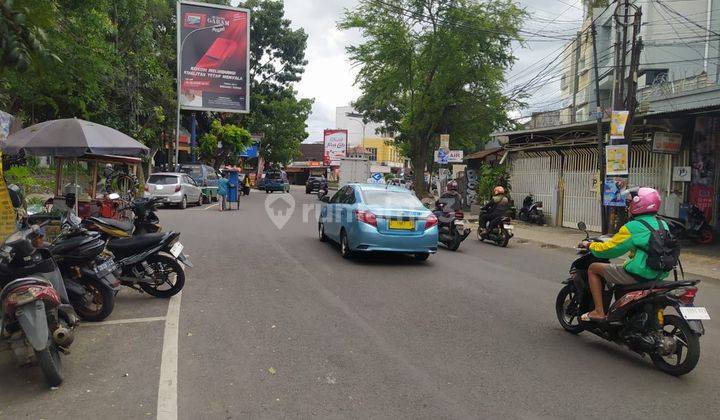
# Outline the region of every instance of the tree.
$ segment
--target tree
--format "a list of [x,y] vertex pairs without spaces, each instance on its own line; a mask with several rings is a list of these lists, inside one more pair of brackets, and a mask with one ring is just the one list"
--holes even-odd
[[200,139],[200,148],[201,156],[214,161],[213,165],[217,170],[224,161],[231,155],[236,155],[244,151],[247,147],[251,145],[251,135],[248,131],[233,124],[224,124],[218,120],[214,120],[211,125],[210,132],[203,135]]
[[361,67],[356,82],[363,92],[354,105],[368,120],[384,124],[384,130],[399,133],[398,141],[412,159],[418,196],[424,194],[424,167],[432,160],[432,151],[441,132],[450,134],[453,148],[473,148],[487,140],[494,129],[508,121],[505,108],[509,101],[502,93],[504,70],[515,61],[510,48],[512,40],[518,39],[518,32],[524,13],[511,0],[492,0],[481,3],[473,0],[361,0],[357,8],[347,12],[339,25],[342,29],[359,29],[364,37],[362,43],[346,48],[352,61]]
[[2,0],[0,4],[0,68],[11,67],[24,70],[28,67],[34,56],[43,56],[58,59],[47,47],[48,39],[45,28],[52,26],[56,7],[55,3],[51,1],[29,0],[20,1],[12,0]]

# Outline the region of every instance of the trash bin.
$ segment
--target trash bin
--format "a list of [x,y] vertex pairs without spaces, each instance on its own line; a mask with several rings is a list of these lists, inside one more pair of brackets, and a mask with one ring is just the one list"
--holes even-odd
[[241,187],[240,183],[239,174],[239,170],[234,168],[229,168],[224,170],[227,174],[228,183],[227,208],[228,210],[232,208],[231,203],[236,203],[236,209],[239,209],[239,191]]

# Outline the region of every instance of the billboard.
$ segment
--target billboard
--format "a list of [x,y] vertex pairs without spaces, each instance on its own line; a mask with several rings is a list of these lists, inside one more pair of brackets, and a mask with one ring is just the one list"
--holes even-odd
[[348,130],[324,130],[324,159],[326,165],[335,166],[339,165],[341,159],[347,156]]
[[178,25],[177,29],[178,57],[179,101],[181,109],[241,113],[249,112],[249,30],[250,14],[249,10],[194,2],[179,2],[178,7]]

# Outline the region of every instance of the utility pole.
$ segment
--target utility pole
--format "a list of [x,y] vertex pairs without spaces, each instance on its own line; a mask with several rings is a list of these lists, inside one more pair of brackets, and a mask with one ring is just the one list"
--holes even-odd
[[602,234],[608,234],[608,218],[607,209],[604,205],[604,200],[602,192],[606,174],[605,161],[605,145],[602,125],[603,113],[601,104],[600,91],[599,66],[597,51],[596,26],[593,21],[591,28],[593,53],[596,105],[596,129],[598,152],[598,158],[599,188],[601,192],[599,195],[601,214],[601,226]]
[[641,8],[637,8],[634,18],[633,25],[633,34],[629,74],[628,74],[626,83],[627,89],[627,95],[625,101],[625,106],[629,113],[625,129],[625,138],[629,145],[632,146],[632,139],[634,124],[634,117],[637,106],[637,85],[640,56],[643,46],[642,38],[639,36],[641,27],[642,12]]

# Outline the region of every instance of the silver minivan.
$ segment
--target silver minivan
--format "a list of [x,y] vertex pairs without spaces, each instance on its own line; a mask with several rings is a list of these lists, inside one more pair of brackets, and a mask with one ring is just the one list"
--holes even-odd
[[144,196],[148,198],[160,197],[164,199],[164,203],[177,205],[182,209],[186,208],[189,203],[201,205],[203,199],[202,194],[202,190],[192,178],[184,173],[174,173],[166,172],[164,173],[155,173],[150,176],[145,186],[145,191]]

